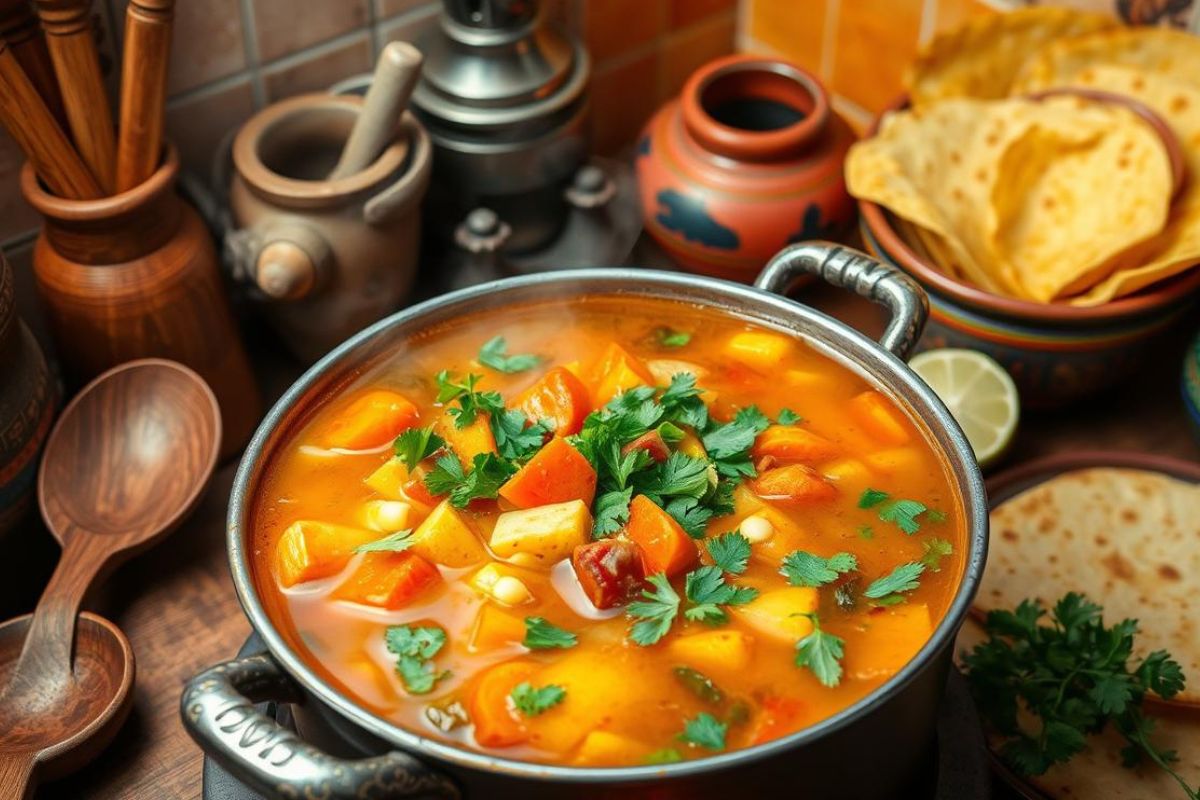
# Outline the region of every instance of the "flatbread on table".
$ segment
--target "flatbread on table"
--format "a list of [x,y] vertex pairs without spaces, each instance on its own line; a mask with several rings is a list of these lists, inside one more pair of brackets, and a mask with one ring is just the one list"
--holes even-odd
[[1150,471],[1114,468],[1094,468],[1063,473],[1004,502],[991,512],[991,534],[987,567],[974,605],[978,612],[1014,608],[1025,598],[1038,598],[1048,610],[1066,592],[1080,592],[1104,607],[1104,622],[1109,625],[1126,617],[1139,620],[1133,657],[1140,658],[1155,650],[1166,649],[1182,666],[1188,685],[1171,702],[1200,706],[1200,486]]
[[1146,75],[1171,78],[1200,88],[1200,39],[1194,34],[1169,28],[1153,27],[1119,27],[1066,38],[1048,43],[1027,59],[1018,72],[1011,89],[1012,95],[1038,91],[1050,86],[1070,84],[1097,67],[1108,66],[1122,67]]

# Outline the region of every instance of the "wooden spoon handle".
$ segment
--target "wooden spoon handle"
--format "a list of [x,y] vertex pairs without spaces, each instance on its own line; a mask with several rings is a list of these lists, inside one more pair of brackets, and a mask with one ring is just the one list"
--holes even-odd
[[0,120],[8,129],[51,192],[63,198],[80,200],[100,198],[102,194],[99,184],[87,168],[21,68],[5,41],[0,38]]
[[174,14],[174,0],[133,0],[127,8],[120,102],[120,119],[116,174],[116,191],[121,192],[139,185],[155,171],[161,155],[167,70]]
[[37,18],[27,0],[0,0],[0,38],[7,41],[16,59],[60,126],[66,131],[67,122],[53,68]]
[[414,46],[403,42],[392,42],[385,47],[381,53],[359,116],[351,132],[338,163],[328,177],[332,180],[346,177],[361,171],[374,162],[394,136],[398,120],[405,108],[420,75],[422,55]]
[[89,17],[90,3],[77,0],[38,0],[37,5],[52,62],[57,76],[71,133],[82,157],[105,193],[111,193],[115,185],[115,135],[112,117],[105,91],[97,52]]
[[0,751],[0,800],[26,800],[31,797],[36,784],[32,779],[36,760],[36,751],[6,751]]

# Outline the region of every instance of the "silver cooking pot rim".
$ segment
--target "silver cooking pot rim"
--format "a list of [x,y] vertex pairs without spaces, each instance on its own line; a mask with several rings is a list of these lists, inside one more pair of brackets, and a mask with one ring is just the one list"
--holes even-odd
[[[908,276],[851,249],[820,241],[789,246],[771,260],[753,287],[694,275],[635,269],[586,269],[511,278],[450,293],[398,312],[353,336],[310,368],[273,406],[249,443],[232,487],[227,524],[228,551],[234,584],[243,609],[273,658],[309,693],[338,714],[401,750],[391,770],[421,769],[414,755],[480,771],[495,771],[536,781],[625,783],[683,776],[753,763],[826,736],[858,721],[883,699],[910,684],[929,660],[952,643],[977,589],[986,559],[988,518],[984,485],[969,443],[945,405],[902,360],[918,339],[928,309],[924,294]],[[356,374],[365,353],[379,359],[383,342],[406,328],[420,329],[484,308],[580,294],[657,296],[719,308],[808,340],[908,407],[944,456],[960,492],[967,524],[969,551],[959,588],[946,614],[919,653],[894,676],[847,708],[796,733],[756,746],[695,760],[668,764],[613,768],[565,767],[505,759],[462,748],[412,732],[370,712],[330,686],[288,645],[268,616],[255,590],[247,544],[248,514],[262,468],[293,411],[315,390],[327,388],[331,373]],[[244,766],[255,759],[233,725],[220,730],[213,717],[238,694],[225,691],[224,665],[194,677],[184,692],[181,711],[189,732],[223,763]],[[889,307],[893,315],[879,344],[823,313],[787,299],[782,293],[811,274]],[[437,763],[429,765],[429,789],[452,797],[457,791],[436,774]],[[312,749],[312,754],[344,770],[388,757],[353,762],[332,759]],[[289,740],[290,750],[312,747]]]

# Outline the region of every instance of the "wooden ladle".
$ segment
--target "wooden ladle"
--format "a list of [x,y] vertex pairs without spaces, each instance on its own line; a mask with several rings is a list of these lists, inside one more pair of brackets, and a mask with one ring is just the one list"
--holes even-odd
[[148,358],[120,365],[95,379],[66,407],[47,441],[37,481],[42,518],[62,547],[61,558],[30,622],[15,667],[5,653],[15,651],[14,621],[0,627],[0,774],[0,800],[25,798],[44,767],[58,775],[81,766],[97,749],[88,734],[112,735],[117,727],[106,722],[126,712],[134,658],[125,637],[111,624],[92,614],[77,618],[80,606],[90,586],[131,555],[147,547],[176,527],[198,502],[215,468],[221,435],[220,412],[212,391],[196,373],[176,362]]

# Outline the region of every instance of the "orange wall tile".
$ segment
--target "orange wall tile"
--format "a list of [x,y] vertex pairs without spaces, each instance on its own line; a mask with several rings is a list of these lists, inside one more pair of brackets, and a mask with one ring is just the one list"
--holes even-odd
[[790,59],[816,74],[821,75],[822,58],[828,8],[835,0],[742,0],[746,32],[750,39]]
[[917,51],[922,19],[923,0],[843,0],[836,11],[835,46],[830,83],[832,90],[870,111],[881,111],[901,92],[904,67],[910,62]]
[[937,0],[934,11],[934,31],[939,32],[958,27],[973,17],[996,13],[996,9],[981,0]]

